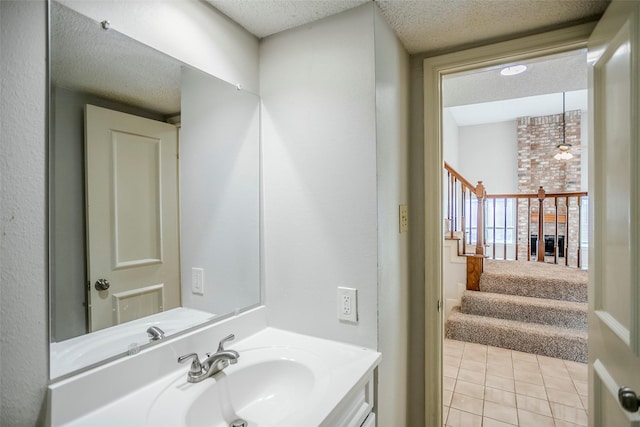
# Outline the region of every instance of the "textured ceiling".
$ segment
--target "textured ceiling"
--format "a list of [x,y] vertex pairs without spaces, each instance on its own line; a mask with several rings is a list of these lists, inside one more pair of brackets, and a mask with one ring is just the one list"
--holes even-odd
[[[446,50],[458,47],[472,45],[522,34],[533,33],[571,23],[595,19],[604,12],[611,0],[373,0],[380,8],[387,20],[410,54]],[[261,38],[323,18],[360,5],[372,0],[206,0],[253,34]]]
[[105,31],[94,21],[56,2],[51,2],[51,79],[53,85],[89,94],[135,106],[163,115],[172,115],[180,112],[180,95],[181,63],[147,46],[137,42],[113,30]]

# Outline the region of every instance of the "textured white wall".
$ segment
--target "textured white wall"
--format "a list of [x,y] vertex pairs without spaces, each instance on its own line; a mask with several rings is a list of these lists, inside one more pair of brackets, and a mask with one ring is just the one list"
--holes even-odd
[[130,1],[107,0],[99,1],[73,0],[57,0],[63,4],[99,22],[109,20],[113,29],[133,38],[192,66],[233,84],[240,84],[246,89],[258,94],[258,39],[205,2],[191,0],[183,1],[150,0]]
[[[264,256],[266,300],[270,325],[316,336],[377,348],[377,209],[373,5],[369,4],[323,20],[266,38],[261,45],[261,82],[264,207]],[[358,288],[359,321],[357,325],[339,322],[337,318],[337,286]]]
[[496,194],[507,193],[517,193],[518,189],[517,160],[517,123],[512,121],[480,125],[466,126],[459,128],[459,172],[474,185],[479,180],[483,181],[488,193]]
[[46,3],[41,1],[1,1],[0,6],[0,186],[0,364],[0,426],[30,426],[43,423],[45,390],[48,381],[48,349],[46,231],[47,216],[46,207],[46,114]]
[[[0,97],[1,101],[0,122],[0,268],[0,426],[28,426],[42,423],[45,416],[44,401],[48,377],[47,245],[46,174],[46,3],[42,1],[0,1]],[[257,93],[258,40],[201,2],[166,2],[162,7],[157,3],[141,2],[132,8],[121,2],[77,2],[76,4],[90,9],[101,19],[113,19],[115,29],[125,29],[131,35],[158,41],[153,46],[188,63],[196,61],[194,66],[204,68],[226,80],[240,83]],[[185,45],[183,38],[177,43],[169,40],[176,32],[191,37],[199,33],[203,40],[190,39]],[[155,18],[161,14],[168,15],[170,25],[161,25]],[[168,14],[178,9],[191,12],[182,13]]]
[[408,233],[399,234],[399,204],[408,204],[408,152],[409,62],[408,55],[380,12],[375,6],[375,60],[378,211],[378,348],[383,354],[378,377],[378,395],[377,412],[378,426],[407,426],[407,391],[408,371],[407,367],[409,284],[408,271]]
[[445,162],[446,162],[455,169],[458,170],[459,166],[459,128],[453,116],[448,108],[443,108],[443,157]]
[[[255,94],[238,90],[227,83],[190,69],[183,69],[182,78],[181,140],[180,146],[181,250],[182,305],[221,315],[235,310],[260,303],[260,232],[259,228],[260,192],[259,98]],[[193,294],[191,290],[192,267],[204,269],[204,295]]]

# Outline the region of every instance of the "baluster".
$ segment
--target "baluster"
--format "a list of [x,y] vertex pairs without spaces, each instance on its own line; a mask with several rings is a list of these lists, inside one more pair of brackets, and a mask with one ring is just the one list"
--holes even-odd
[[570,239],[569,238],[569,233],[570,211],[570,197],[566,197],[566,210],[565,243],[565,266],[569,266],[569,251],[568,253]]
[[504,251],[503,259],[507,261],[507,198],[505,197],[503,201],[504,223],[503,235]]
[[558,264],[558,197],[556,196],[554,197],[555,217],[555,224],[554,245],[554,264]]
[[[582,265],[581,260],[581,216],[582,218],[581,211],[581,203],[582,197],[578,196],[577,198],[578,214],[578,236],[577,240],[578,244],[577,249],[577,267],[580,269]],[[566,249],[564,253],[567,253]]]
[[531,198],[527,196],[527,261],[531,261]]
[[515,211],[515,227],[514,231],[515,237],[515,260],[519,260],[519,207],[520,203],[519,202],[520,198],[516,198],[514,199]]
[[477,234],[476,255],[484,255],[485,238],[484,237],[484,200],[486,193],[485,188],[482,181],[478,181],[478,185],[476,187],[476,195],[478,203],[477,216]]
[[466,245],[467,247],[466,225],[465,220],[466,222],[466,216],[467,216],[465,211],[466,207],[466,197],[467,189],[466,187],[462,187],[462,214],[461,221],[463,240],[463,254],[467,253]]
[[491,221],[492,221],[493,231],[493,244],[492,255],[492,259],[496,259],[496,200],[497,199],[493,198],[493,213]]
[[544,237],[544,200],[546,196],[545,191],[541,185],[538,190],[539,211],[538,216],[538,233],[537,256],[537,262],[544,262],[545,258]]

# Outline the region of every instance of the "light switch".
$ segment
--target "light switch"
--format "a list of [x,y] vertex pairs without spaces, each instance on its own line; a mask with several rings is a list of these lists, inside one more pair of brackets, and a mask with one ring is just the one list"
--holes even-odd
[[204,295],[204,270],[201,268],[192,268],[192,293],[199,295]]

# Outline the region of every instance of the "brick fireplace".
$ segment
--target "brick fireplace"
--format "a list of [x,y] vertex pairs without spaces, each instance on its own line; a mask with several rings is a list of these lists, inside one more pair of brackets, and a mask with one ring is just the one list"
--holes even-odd
[[[579,152],[572,152],[574,158],[567,160],[557,160],[552,156],[557,152],[556,145],[563,143],[563,114],[557,114],[548,116],[519,118],[517,122],[518,168],[518,193],[536,193],[541,185],[547,193],[574,192],[580,191],[581,181],[581,160]],[[558,209],[558,229],[559,243],[563,244],[567,237],[566,218],[571,218],[568,228],[569,256],[569,265],[577,265],[576,255],[579,233],[577,221],[578,207],[575,198],[570,201],[567,214],[566,199],[560,199]],[[527,202],[521,199],[518,204],[518,259],[527,259],[527,243],[537,247],[538,219],[538,202],[533,203],[531,213],[527,216]],[[556,209],[551,198],[544,203],[544,233],[542,247],[548,255],[553,248],[555,237],[555,217]],[[565,138],[566,142],[573,145],[581,145],[581,117],[580,110],[566,112]],[[532,221],[529,233],[527,227],[527,221]],[[559,255],[564,255],[564,250],[558,250]]]

